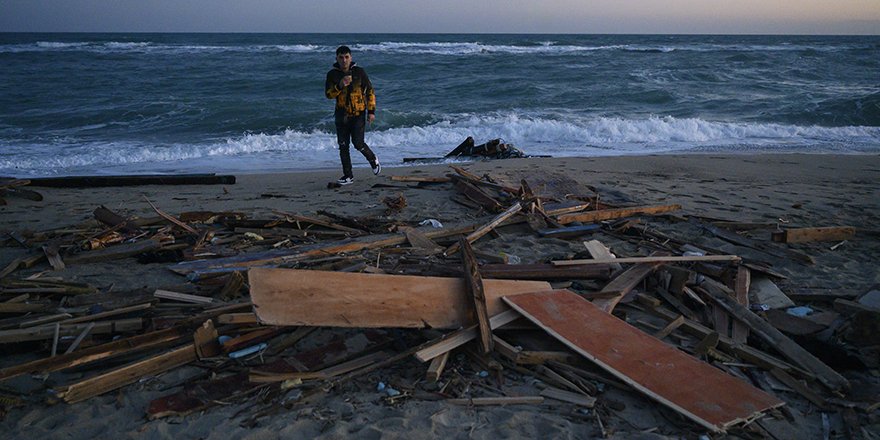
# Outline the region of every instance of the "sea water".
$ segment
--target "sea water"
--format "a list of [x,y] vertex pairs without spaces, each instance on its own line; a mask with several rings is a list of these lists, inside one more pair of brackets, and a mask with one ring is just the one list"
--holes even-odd
[[[251,173],[340,167],[333,126],[333,102],[324,97],[324,81],[339,44],[350,45],[355,62],[366,69],[377,91],[378,113],[365,138],[386,166],[400,163],[403,157],[442,156],[470,135],[479,143],[498,137],[530,154],[561,157],[675,153],[757,153],[782,152],[876,154],[880,151],[880,36],[502,35],[470,34],[39,34],[0,33],[0,175],[22,177],[56,175],[211,172]],[[364,159],[355,153],[355,166],[366,166]]]

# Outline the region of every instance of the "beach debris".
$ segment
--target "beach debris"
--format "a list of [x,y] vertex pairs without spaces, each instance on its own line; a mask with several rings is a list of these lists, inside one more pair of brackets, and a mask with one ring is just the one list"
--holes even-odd
[[407,202],[406,198],[403,193],[399,193],[396,197],[389,196],[382,199],[383,204],[387,207],[385,214],[390,215],[398,213],[403,210],[403,208],[407,206]]
[[[272,215],[253,218],[242,212],[186,212],[171,214],[154,207],[145,217],[99,205],[89,223],[52,231],[7,231],[2,242],[19,252],[0,271],[0,342],[7,351],[37,353],[38,359],[16,364],[0,363],[0,381],[30,373],[44,378],[59,371],[88,367],[86,375],[48,380],[55,397],[72,404],[122,388],[127,393],[146,387],[171,391],[147,407],[148,418],[192,415],[216,405],[243,405],[237,416],[245,427],[294,405],[310,406],[321,394],[357,392],[351,381],[372,389],[382,377],[382,403],[400,405],[415,398],[470,406],[548,403],[539,412],[565,405],[584,423],[600,424],[602,432],[628,429],[619,412],[627,406],[608,393],[643,393],[691,419],[671,423],[688,432],[756,429],[755,418],[779,416],[781,403],[799,401],[859,427],[879,403],[859,395],[859,386],[838,371],[840,359],[863,368],[879,368],[876,336],[880,314],[877,291],[791,284],[789,261],[808,262],[829,250],[815,246],[813,256],[767,239],[778,224],[707,219],[676,204],[643,206],[616,189],[582,185],[562,174],[481,175],[455,165],[448,177],[394,176],[391,181],[426,183],[466,207],[473,221],[448,227],[418,212],[410,219],[389,219],[378,212],[350,218],[322,210],[314,214],[265,209]],[[58,278],[72,265],[134,263],[133,255],[143,264],[158,264],[186,277],[181,285],[153,286],[129,292]],[[817,239],[855,233],[854,229],[799,228],[789,222],[781,232],[786,243],[795,243],[799,234]],[[408,188],[399,186],[384,204],[389,210],[405,207]],[[616,340],[626,341],[614,360],[602,355]],[[185,379],[162,374],[188,364]],[[518,249],[506,245],[518,239],[527,245]],[[681,383],[699,383],[682,394]]]
[[846,240],[852,238],[856,232],[856,228],[851,226],[836,226],[832,227],[796,228],[788,228],[777,232],[773,232],[771,236],[773,241],[788,243],[799,243],[819,241],[837,241]]

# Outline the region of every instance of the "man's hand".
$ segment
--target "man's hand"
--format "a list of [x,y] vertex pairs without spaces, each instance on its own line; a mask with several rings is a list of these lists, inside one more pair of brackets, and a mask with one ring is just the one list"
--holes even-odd
[[368,121],[371,125],[375,119],[375,114],[368,114]]

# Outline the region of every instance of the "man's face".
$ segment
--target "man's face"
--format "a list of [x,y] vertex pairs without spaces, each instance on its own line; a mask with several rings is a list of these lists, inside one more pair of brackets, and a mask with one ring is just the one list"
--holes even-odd
[[343,54],[339,54],[336,56],[336,60],[341,69],[345,71],[349,70],[350,65],[352,60],[351,53],[345,53]]

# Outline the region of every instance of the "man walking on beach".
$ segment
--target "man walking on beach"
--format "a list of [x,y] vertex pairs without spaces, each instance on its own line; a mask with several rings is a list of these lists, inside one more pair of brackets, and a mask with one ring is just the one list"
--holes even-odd
[[380,161],[364,141],[366,122],[372,123],[375,118],[376,102],[373,87],[364,69],[357,66],[352,60],[351,50],[346,46],[340,46],[336,51],[336,62],[327,74],[325,84],[325,94],[327,98],[336,100],[335,111],[335,124],[341,161],[344,175],[337,181],[341,185],[348,185],[353,183],[352,165],[349,148],[351,143],[368,160],[375,175],[379,174],[381,170]]

